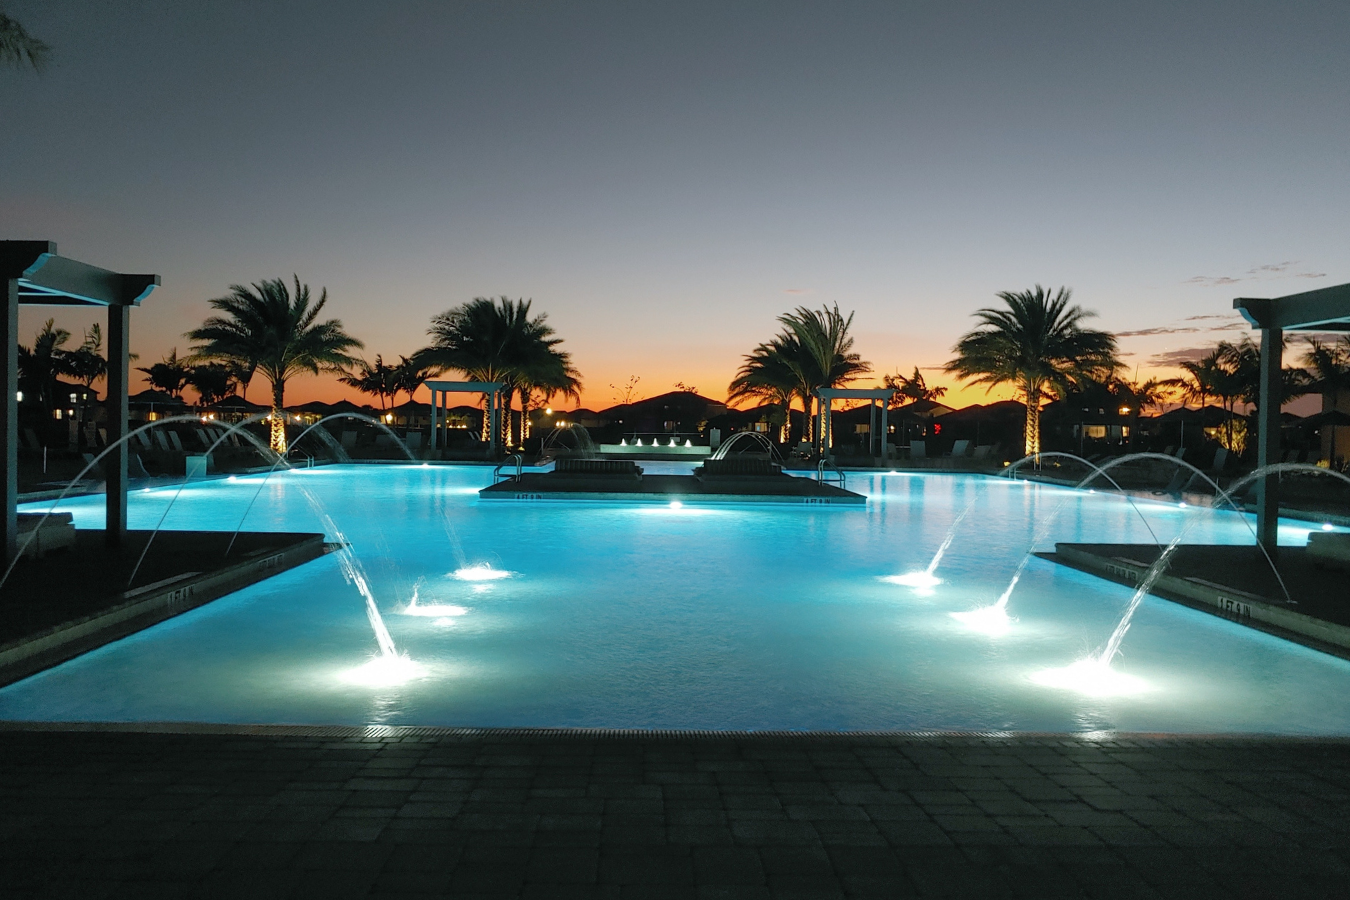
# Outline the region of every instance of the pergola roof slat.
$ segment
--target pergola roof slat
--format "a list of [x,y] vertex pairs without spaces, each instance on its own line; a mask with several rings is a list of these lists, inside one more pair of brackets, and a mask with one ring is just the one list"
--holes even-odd
[[138,306],[160,282],[159,275],[117,273],[58,255],[56,243],[47,241],[0,241],[0,263],[5,278],[17,280],[20,304],[120,306]]

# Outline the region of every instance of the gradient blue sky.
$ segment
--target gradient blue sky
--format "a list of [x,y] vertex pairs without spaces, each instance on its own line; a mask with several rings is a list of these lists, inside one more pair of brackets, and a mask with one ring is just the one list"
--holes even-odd
[[[292,275],[330,291],[329,309],[376,354],[407,354],[423,344],[430,316],[479,295],[527,297],[548,314],[585,377],[585,405],[603,408],[631,375],[648,395],[682,382],[720,398],[743,353],[775,332],[775,316],[796,305],[835,303],[856,313],[857,347],[879,372],[941,365],[975,309],[995,302],[995,291],[1068,284],[1146,375],[1177,354],[1235,335],[1232,297],[1276,296],[1348,281],[1346,209],[1350,209],[1350,3],[835,3],[43,2],[7,0],[4,8],[55,49],[48,72],[0,71],[0,236],[56,240],[64,254],[115,269],[161,273],[163,285],[133,317],[133,345],[146,365],[177,345],[231,283]],[[327,380],[294,381],[287,400],[335,399],[341,391]],[[24,310],[23,332],[36,331],[48,311]],[[954,395],[959,403],[984,401],[979,389]],[[77,330],[85,320],[70,312],[59,320]]]

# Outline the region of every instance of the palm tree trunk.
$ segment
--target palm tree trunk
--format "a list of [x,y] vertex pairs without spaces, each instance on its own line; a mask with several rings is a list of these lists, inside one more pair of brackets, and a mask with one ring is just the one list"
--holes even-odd
[[1040,439],[1040,402],[1041,392],[1039,388],[1027,387],[1026,394],[1025,456],[1039,455],[1041,446]]
[[288,451],[285,427],[284,398],[284,381],[273,382],[273,401],[272,408],[269,447],[279,455],[283,455]]

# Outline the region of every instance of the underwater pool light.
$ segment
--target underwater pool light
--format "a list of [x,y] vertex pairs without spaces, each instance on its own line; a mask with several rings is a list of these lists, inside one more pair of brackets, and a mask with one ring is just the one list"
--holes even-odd
[[1004,606],[996,604],[990,606],[962,612],[953,612],[948,614],[954,619],[969,629],[995,637],[1007,634],[1011,629],[1011,625],[1014,620],[1008,615]]
[[1147,692],[1153,689],[1143,679],[1115,670],[1095,657],[1087,657],[1065,667],[1039,670],[1028,677],[1031,681],[1041,686],[1067,690],[1094,697],[1129,696]]
[[901,575],[892,575],[880,577],[883,582],[920,589],[930,589],[943,583],[942,579],[925,570],[920,570],[906,573]]
[[373,687],[397,686],[424,676],[427,671],[425,667],[405,656],[394,654],[388,655],[382,654],[373,657],[364,664],[341,673],[341,680],[349,684]]
[[508,571],[493,569],[486,563],[480,563],[475,565],[461,568],[451,573],[453,577],[459,580],[475,582],[492,581],[511,577],[512,573]]

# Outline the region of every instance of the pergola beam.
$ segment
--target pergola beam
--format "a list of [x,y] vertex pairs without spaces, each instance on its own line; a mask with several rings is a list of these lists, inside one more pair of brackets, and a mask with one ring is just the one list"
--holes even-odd
[[129,315],[131,307],[138,306],[160,282],[159,276],[117,273],[58,255],[55,241],[0,241],[0,272],[6,284],[6,303],[0,322],[0,367],[4,377],[3,396],[0,400],[0,427],[5,432],[5,450],[0,463],[0,489],[4,492],[3,543],[4,558],[11,561],[17,552],[18,440],[17,359],[19,305],[73,305],[106,307],[108,312],[107,433],[111,451],[105,456],[106,488],[106,540],[113,546],[123,541],[127,526],[127,447],[119,441],[128,433]]
[[[504,386],[503,382],[466,382],[428,381],[424,383],[431,390],[431,430],[430,449],[439,449],[440,423],[441,418],[448,420],[448,398],[451,393],[479,393],[484,396],[489,435],[489,456],[496,456],[500,438],[500,395]],[[438,415],[442,409],[444,403],[445,415]]]
[[1256,328],[1274,328],[1287,331],[1345,331],[1350,330],[1350,283],[1288,296],[1276,299],[1238,298],[1233,301],[1234,307]]
[[[837,399],[865,399],[869,401],[869,455],[884,465],[886,452],[886,439],[888,432],[888,405],[894,394],[894,389],[816,388],[815,393],[821,402],[820,422],[818,431],[824,459],[832,461],[831,421],[832,417],[832,402]],[[880,417],[881,430],[880,445],[877,447],[875,427],[877,418],[876,408],[878,400],[881,406]]]
[[[1280,399],[1283,387],[1282,356],[1284,331],[1350,331],[1350,283],[1278,298],[1235,298],[1233,305],[1253,327],[1261,329],[1257,450],[1257,469],[1278,463],[1281,457],[1280,436]],[[1257,537],[1262,546],[1273,556],[1278,550],[1278,475],[1266,475],[1256,482]]]

